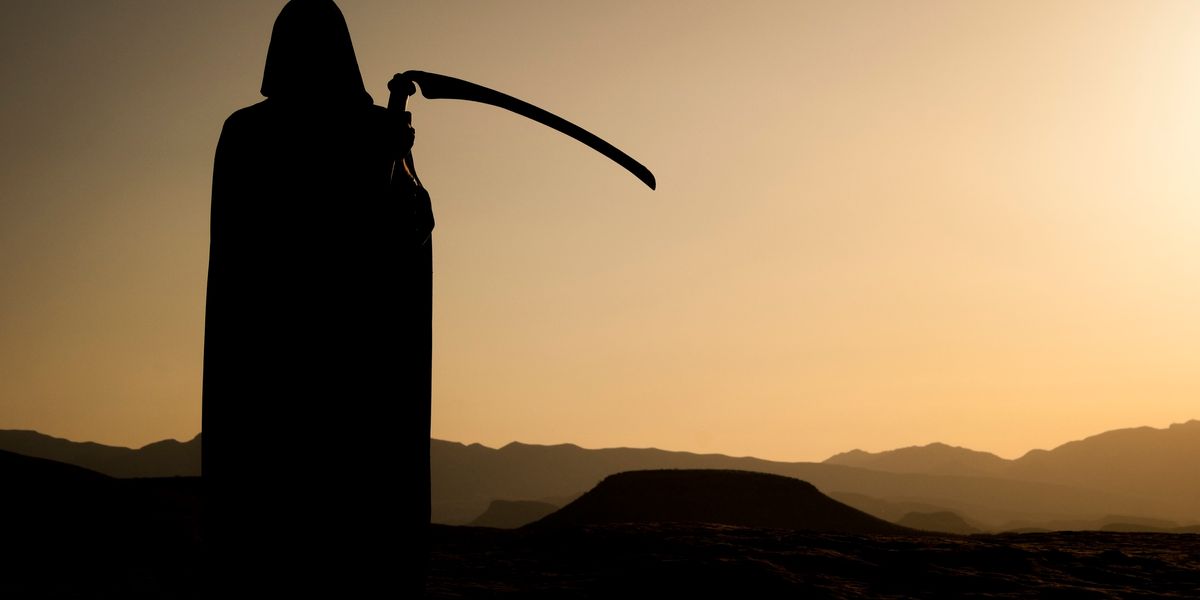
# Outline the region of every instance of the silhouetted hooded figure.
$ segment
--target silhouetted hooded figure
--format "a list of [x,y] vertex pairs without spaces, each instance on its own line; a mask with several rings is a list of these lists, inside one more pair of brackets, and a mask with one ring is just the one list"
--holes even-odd
[[344,17],[331,0],[292,0],[283,9],[274,26],[261,91],[266,100],[236,112],[225,121],[214,163],[203,377],[203,475],[207,492],[205,535],[210,561],[209,583],[216,597],[236,597],[229,585],[269,591],[377,592],[417,578],[427,557],[429,400],[427,360],[412,360],[412,353],[428,355],[429,254],[411,239],[407,196],[390,183],[393,160],[411,147],[411,133],[366,94]]

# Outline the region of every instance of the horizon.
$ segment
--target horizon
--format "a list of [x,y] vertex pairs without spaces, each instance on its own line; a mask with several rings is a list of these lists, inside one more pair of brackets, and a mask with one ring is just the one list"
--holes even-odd
[[850,452],[859,451],[875,454],[911,448],[922,448],[939,444],[955,448],[988,453],[1005,460],[1016,460],[1034,451],[1048,451],[1072,442],[1078,441],[1109,432],[1134,429],[1142,429],[1165,430],[1175,426],[1186,425],[1200,419],[1188,419],[1161,426],[1147,425],[1135,425],[1091,433],[1081,437],[1067,440],[1047,447],[1032,447],[1015,455],[1005,455],[983,448],[977,448],[948,443],[939,440],[893,447],[870,449],[863,446],[857,446],[836,452],[820,458],[810,458],[788,459],[765,456],[724,452],[702,452],[686,449],[655,446],[613,446],[601,447],[585,446],[571,442],[532,443],[515,440],[495,445],[478,442],[467,442],[430,437],[439,441],[461,444],[466,446],[479,445],[489,449],[497,450],[511,444],[543,446],[571,445],[587,450],[626,449],[648,449],[696,454],[717,454],[735,458],[753,458],[775,462],[822,462],[837,455]]
[[[533,443],[515,440],[499,444],[490,444],[444,439],[430,435],[430,440],[462,445],[467,447],[476,445],[493,450],[498,450],[513,444],[544,447],[561,446],[572,446],[585,450],[629,449],[640,450],[657,450],[669,452],[703,455],[712,454],[727,456],[733,458],[752,458],[775,462],[803,462],[818,463],[841,454],[859,451],[874,454],[913,448],[922,448],[934,445],[943,445],[948,447],[992,454],[1004,460],[1016,460],[1034,451],[1048,451],[1069,443],[1115,431],[1138,429],[1150,429],[1159,431],[1200,421],[1200,419],[1190,419],[1158,427],[1147,425],[1138,425],[1097,432],[1077,439],[1067,440],[1055,445],[1043,448],[1032,448],[1013,456],[1004,456],[985,449],[968,447],[937,441],[887,448],[869,450],[860,446],[840,451],[821,458],[784,459],[766,456],[719,452],[700,452],[686,449],[670,448],[658,446],[620,446],[590,447],[571,442]],[[166,438],[138,446],[126,446],[111,444],[105,444],[96,440],[71,439],[36,430],[6,429],[12,431],[29,431],[57,439],[62,439],[76,443],[99,443],[103,445],[139,449],[148,445],[165,441],[185,443],[193,440],[201,435],[202,431],[188,438]]]
[[[542,0],[472,5],[341,0],[367,89],[382,106],[391,74],[412,68],[461,77],[527,100],[595,132],[655,171],[660,188],[652,193],[627,173],[553,131],[490,108],[413,98],[414,156],[435,203],[435,274],[432,438],[546,444],[565,438],[584,448],[656,447],[785,461],[820,460],[855,447],[875,452],[936,442],[1012,457],[1131,425],[1162,427],[1196,418],[1195,339],[1200,338],[1200,186],[1193,160],[1200,152],[1200,4],[1177,0],[1108,5],[1071,0],[1024,5],[965,4],[951,0],[843,3],[773,0],[746,6],[700,6],[679,0],[640,5],[568,5]],[[0,29],[0,73],[13,84],[0,100],[0,282],[0,425],[129,448],[199,432],[212,154],[226,116],[257,101],[270,31],[283,2],[146,3],[142,2],[13,2]]]

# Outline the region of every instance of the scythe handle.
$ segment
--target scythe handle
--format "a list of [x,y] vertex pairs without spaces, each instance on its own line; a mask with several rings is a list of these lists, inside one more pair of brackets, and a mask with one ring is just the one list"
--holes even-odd
[[[412,204],[406,209],[412,211],[412,220],[419,245],[425,246],[429,244],[434,222],[430,197],[417,176],[411,150],[404,156],[397,156],[392,169],[392,186],[400,191],[400,197],[409,200]],[[416,87],[410,79],[398,74],[388,84],[390,93],[387,110],[398,127],[410,127],[412,118],[411,112],[407,111],[407,99],[416,92]]]
[[[409,79],[397,74],[389,81],[388,86],[390,93],[387,109],[402,126],[407,127],[411,125],[412,115],[407,109],[407,103],[409,98],[416,93],[416,85]],[[416,173],[411,150],[406,156],[398,158],[400,167],[404,170],[417,186],[421,187],[420,181]]]

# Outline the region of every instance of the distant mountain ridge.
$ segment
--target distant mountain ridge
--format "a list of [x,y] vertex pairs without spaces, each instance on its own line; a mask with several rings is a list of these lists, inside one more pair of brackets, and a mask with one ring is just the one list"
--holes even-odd
[[[1009,523],[1072,522],[1094,522],[1106,515],[1119,514],[1170,519],[1186,524],[1200,520],[1200,497],[1171,493],[1170,488],[1148,487],[1133,491],[1047,480],[1036,481],[995,476],[900,473],[823,463],[787,463],[748,458],[624,448],[589,450],[570,444],[547,446],[512,443],[498,449],[431,439],[433,520],[440,523],[466,523],[482,513],[493,499],[539,499],[569,496],[591,488],[605,477],[623,471],[655,469],[730,469],[778,474],[810,482],[830,497],[850,499],[853,506],[865,509],[877,508],[895,515],[903,505],[919,512],[953,511],[993,529],[1006,529]],[[1176,465],[1175,478],[1195,479],[1192,463]],[[1192,461],[1200,461],[1200,455],[1193,455]]]
[[189,441],[163,440],[135,449],[105,445],[92,442],[76,442],[28,430],[0,430],[0,449],[26,456],[56,461],[74,465],[113,477],[125,478],[146,477],[200,476],[200,433]]
[[1123,494],[1144,495],[1150,493],[1200,504],[1200,477],[1196,476],[1195,464],[1200,464],[1200,420],[1191,420],[1161,429],[1142,427],[1113,430],[1061,445],[1051,450],[1032,450],[1016,460],[1007,460],[991,454],[937,443],[876,453],[855,450],[830,457],[824,464],[836,464],[896,473],[953,474],[1057,483]]
[[[1035,450],[1012,462],[991,454],[939,444],[877,453],[854,451],[837,455],[822,463],[791,463],[650,449],[619,448],[590,450],[571,444],[543,446],[513,442],[499,449],[430,439],[433,521],[441,523],[467,523],[480,516],[494,500],[537,501],[563,506],[613,473],[651,469],[729,469],[773,473],[812,482],[825,494],[893,522],[910,512],[952,511],[990,528],[1039,527],[1041,523],[1080,524],[1103,522],[1107,515],[1128,515],[1133,519],[1165,519],[1187,527],[1200,523],[1200,480],[1193,465],[1200,464],[1200,421],[1195,420],[1161,429],[1142,427],[1106,432],[1048,450]],[[71,464],[117,478],[199,476],[201,435],[186,442],[167,440],[135,449],[69,441],[30,431],[0,430],[0,450]]]
[[938,443],[923,446],[915,446],[877,453],[872,453],[856,450],[835,455],[825,460],[825,464],[837,464],[855,467],[902,473],[923,473],[949,475],[994,476],[1002,474],[1011,462],[994,454]]
[[1163,428],[1142,427],[1113,430],[1061,445],[1051,450],[1033,450],[1015,461],[1005,476],[1035,481],[1056,481],[1125,493],[1144,493],[1148,491],[1182,499],[1200,506],[1200,478],[1197,474],[1197,466],[1200,462],[1200,420],[1193,420]]

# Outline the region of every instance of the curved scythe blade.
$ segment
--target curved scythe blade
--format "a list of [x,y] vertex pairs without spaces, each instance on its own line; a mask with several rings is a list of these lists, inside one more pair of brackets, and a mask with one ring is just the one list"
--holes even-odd
[[429,99],[459,99],[487,104],[511,111],[548,126],[581,142],[616,162],[629,171],[652,189],[656,187],[655,177],[646,167],[628,155],[597,136],[564,119],[526,102],[480,85],[440,74],[412,70],[404,72],[400,76],[418,85],[423,96]]

